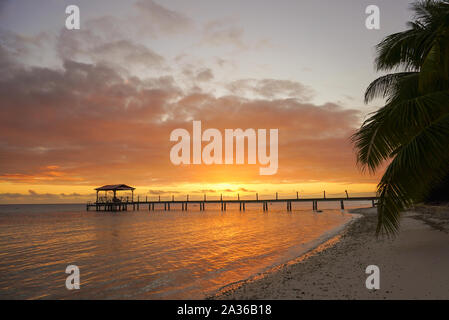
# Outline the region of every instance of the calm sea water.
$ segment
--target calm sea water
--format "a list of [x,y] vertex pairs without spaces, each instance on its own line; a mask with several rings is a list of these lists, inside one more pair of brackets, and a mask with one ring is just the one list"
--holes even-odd
[[[260,205],[247,205],[246,212],[239,212],[237,205],[228,205],[227,212],[221,212],[218,206],[209,205],[205,211],[200,211],[198,206],[191,205],[186,213],[180,210],[148,212],[147,208],[133,212],[109,213],[90,211],[86,213],[84,205],[0,205],[0,298],[27,299],[182,299],[202,298],[227,284],[248,278],[252,275],[297,257],[319,240],[353,218],[347,212],[336,209],[339,204],[334,203],[320,213],[315,213],[299,204],[293,204],[293,212],[286,212],[283,206],[270,205],[268,212],[263,212]],[[73,264],[80,268],[81,290],[67,290],[65,286],[66,267]],[[365,204],[351,204],[360,208]]]

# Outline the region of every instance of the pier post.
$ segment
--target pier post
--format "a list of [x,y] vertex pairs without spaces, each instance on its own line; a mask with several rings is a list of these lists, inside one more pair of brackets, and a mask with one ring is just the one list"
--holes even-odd
[[167,203],[164,203],[164,211],[168,210],[167,209]]
[[341,210],[344,210],[344,202],[342,199],[340,202],[341,206]]
[[186,201],[185,206],[185,211],[189,210],[188,209],[188,205]]
[[263,211],[268,211],[268,203],[269,202],[265,201],[263,203]]
[[276,192],[276,200],[278,200],[278,192]]
[[168,211],[170,211],[170,203],[167,203]]
[[349,196],[347,190],[345,190],[347,200],[348,198],[349,200]]
[[296,192],[296,198],[299,199],[299,194],[300,193]]
[[245,202],[243,202],[243,211],[245,211]]
[[226,211],[226,207],[227,203],[225,201],[224,203],[224,211]]
[[139,210],[140,201],[140,197],[138,194],[138,198],[137,202],[138,200],[137,205],[137,210]]
[[239,205],[239,209],[241,212],[242,208],[242,203],[240,201]]
[[256,199],[258,202],[258,193],[256,193]]
[[326,191],[323,191],[323,194],[325,200],[326,198]]

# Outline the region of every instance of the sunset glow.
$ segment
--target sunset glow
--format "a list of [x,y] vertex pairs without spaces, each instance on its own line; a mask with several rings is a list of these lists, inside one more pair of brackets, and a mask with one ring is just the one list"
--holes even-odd
[[[178,1],[137,1],[133,2],[75,1],[81,8],[82,23],[80,30],[66,30],[60,13],[64,11],[64,2],[40,1],[37,7],[31,2],[7,2],[1,9],[1,25],[0,66],[2,70],[0,121],[0,203],[84,202],[94,194],[94,188],[105,184],[124,183],[137,187],[136,194],[164,196],[207,193],[227,196],[282,193],[287,194],[343,193],[347,190],[353,193],[374,193],[381,172],[371,176],[358,170],[350,137],[375,105],[364,106],[362,92],[373,76],[370,48],[385,34],[398,27],[387,20],[380,31],[372,32],[363,27],[353,28],[359,19],[335,19],[329,15],[327,25],[337,24],[339,46],[332,42],[331,30],[309,29],[313,22],[303,12],[341,12],[343,7],[348,17],[363,12],[364,4],[356,5],[327,3],[328,10],[323,10],[324,4],[285,2],[280,7],[285,19],[293,24],[266,29],[253,19],[250,4],[242,6],[239,15],[233,15],[228,4],[221,9],[204,5],[186,8],[186,3]],[[192,120],[201,120],[204,129],[279,129],[279,168],[273,176],[259,176],[259,165],[173,165],[170,161],[170,133],[177,128],[192,130]],[[347,46],[358,47],[357,57],[348,56]],[[298,43],[285,36],[293,25]],[[319,57],[319,52],[329,52],[331,46],[336,58],[328,54],[324,60]],[[273,11],[268,7],[258,12],[260,19]],[[325,36],[327,43],[319,45],[320,41],[308,42]],[[361,40],[359,44],[350,40],[348,33]],[[396,12],[408,3],[398,1]],[[26,16],[30,12],[36,13],[33,20]],[[301,18],[290,15],[295,11]]]

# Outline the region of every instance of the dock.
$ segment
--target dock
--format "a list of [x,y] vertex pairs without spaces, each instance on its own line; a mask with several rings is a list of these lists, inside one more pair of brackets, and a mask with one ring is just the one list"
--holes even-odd
[[200,211],[206,210],[206,205],[212,204],[216,204],[220,205],[222,211],[226,211],[228,205],[238,205],[240,211],[246,211],[246,204],[261,204],[263,211],[269,211],[269,204],[276,203],[284,203],[287,211],[292,211],[292,203],[302,203],[306,202],[311,204],[311,209],[318,212],[319,202],[336,202],[340,204],[340,209],[345,209],[345,202],[362,201],[370,201],[373,207],[377,206],[378,197],[350,197],[345,190],[346,197],[326,197],[326,192],[323,193],[323,197],[315,198],[301,198],[297,192],[295,197],[279,198],[277,192],[275,197],[266,199],[261,199],[256,192],[255,199],[240,199],[239,194],[236,199],[223,199],[222,194],[219,199],[207,199],[206,195],[201,199],[197,199],[191,200],[187,194],[183,200],[175,199],[173,195],[170,200],[161,200],[161,196],[156,200],[148,200],[148,197],[141,201],[139,196],[135,201],[133,193],[131,199],[125,198],[118,199],[114,193],[114,198],[104,198],[98,197],[98,191],[105,190],[113,190],[119,186],[117,190],[129,190],[134,191],[134,188],[124,185],[109,185],[97,189],[97,200],[94,202],[88,202],[86,206],[87,212],[91,209],[98,211],[119,211],[138,210],[146,208],[150,211],[160,210],[167,211],[174,209],[180,209],[183,211],[187,211],[189,207],[195,204],[199,206]]

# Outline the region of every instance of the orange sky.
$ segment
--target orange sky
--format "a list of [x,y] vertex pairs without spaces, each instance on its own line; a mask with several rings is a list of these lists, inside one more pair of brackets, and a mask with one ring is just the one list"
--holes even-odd
[[[0,43],[0,138],[0,203],[83,202],[94,199],[94,188],[102,185],[123,183],[137,187],[136,193],[144,197],[183,197],[187,192],[193,197],[202,195],[234,197],[238,194],[253,198],[255,191],[265,195],[286,194],[319,195],[324,189],[330,194],[343,194],[346,189],[353,195],[374,192],[380,175],[362,174],[357,167],[350,137],[360,125],[370,107],[363,109],[360,102],[366,85],[373,79],[371,49],[382,34],[367,33],[363,24],[357,34],[368,42],[358,44],[357,57],[334,57],[327,47],[318,50],[314,45],[326,46],[332,43],[316,41],[309,46],[308,33],[303,34],[302,42],[291,42],[291,30],[272,29],[281,33],[266,39],[266,32],[257,33],[260,21],[202,15],[200,7],[191,9],[192,18],[174,7],[169,8],[149,0],[150,8],[137,10],[134,4],[115,3],[130,9],[126,19],[122,9],[107,14],[89,12],[80,31],[69,31],[58,25],[61,16],[50,15],[53,11],[40,12],[36,7],[36,17],[47,14],[46,23],[29,19],[29,29],[16,23],[14,18],[2,19],[17,30],[0,27],[2,39]],[[201,120],[204,132],[206,128],[227,129],[279,129],[279,166],[276,175],[259,176],[259,165],[173,165],[170,161],[170,149],[175,143],[168,140],[173,129],[182,128],[192,132],[192,120]],[[339,20],[341,30],[351,32],[360,21],[355,18],[361,9],[351,12],[351,19]],[[389,21],[382,33],[397,28]],[[326,32],[315,36],[332,40]],[[293,18],[292,22],[315,22]],[[19,12],[10,8],[9,16]],[[333,49],[349,51],[345,46]],[[348,3],[348,10],[354,10],[353,5]],[[341,32],[342,41],[349,40]],[[54,29],[44,30],[46,24]],[[290,16],[287,9],[282,15]]]
[[[9,88],[10,92],[2,103],[7,107],[0,109],[0,133],[8,142],[2,146],[0,184],[1,202],[22,201],[82,201],[83,195],[92,193],[92,188],[103,184],[124,183],[138,187],[137,193],[148,195],[194,192],[207,190],[211,193],[235,194],[243,188],[254,193],[292,192],[315,193],[326,189],[330,192],[343,192],[346,188],[354,192],[374,192],[377,177],[362,175],[356,166],[354,153],[349,138],[360,121],[360,113],[356,110],[342,108],[335,104],[317,105],[299,102],[294,99],[266,100],[250,100],[232,96],[218,98],[202,93],[183,94],[174,88],[174,84],[166,85],[160,79],[159,89],[142,89],[143,83],[137,80],[126,81],[112,70],[84,64],[70,63],[63,72],[46,70],[48,82],[42,81],[44,70],[21,71],[15,77],[27,80],[27,94],[18,82]],[[192,119],[202,121],[203,129],[216,128],[224,132],[224,128],[277,128],[279,132],[279,166],[277,174],[270,176],[259,176],[259,165],[172,165],[169,157],[170,149],[176,143],[168,141],[171,131],[176,128],[184,128],[192,132]],[[56,92],[46,93],[43,88],[56,85]]]

